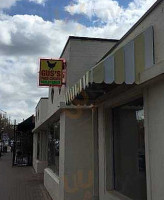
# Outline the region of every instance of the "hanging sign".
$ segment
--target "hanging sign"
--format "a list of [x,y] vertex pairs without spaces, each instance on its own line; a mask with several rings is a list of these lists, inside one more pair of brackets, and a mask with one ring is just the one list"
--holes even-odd
[[63,74],[63,60],[51,59],[40,59],[40,64],[39,81],[39,86],[52,86],[60,87],[62,86]]

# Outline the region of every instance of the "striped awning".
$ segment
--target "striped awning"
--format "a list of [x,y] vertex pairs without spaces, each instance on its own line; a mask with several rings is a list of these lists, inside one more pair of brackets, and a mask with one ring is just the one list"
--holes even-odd
[[95,66],[88,71],[86,73],[75,85],[67,90],[66,95],[66,103],[70,103],[72,101],[83,91],[90,87],[93,83],[98,84],[104,83],[107,84],[140,84],[140,73],[149,68],[153,66],[154,62],[154,37],[153,28],[152,26],[137,36],[132,40],[125,45],[113,52],[103,60]]

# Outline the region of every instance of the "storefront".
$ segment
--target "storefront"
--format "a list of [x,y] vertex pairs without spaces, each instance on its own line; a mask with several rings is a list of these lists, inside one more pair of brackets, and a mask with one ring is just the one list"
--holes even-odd
[[[86,188],[90,196],[92,192],[94,159],[92,146],[93,148],[92,123],[92,111],[91,107],[83,107],[82,105],[80,112],[76,113],[76,106],[66,106],[65,96],[67,88],[73,86],[85,72],[95,65],[96,62],[102,58],[105,53],[116,44],[117,40],[100,39],[96,38],[74,37],[69,37],[61,56],[61,58],[65,58],[67,65],[67,70],[66,85],[61,88],[49,87],[49,94],[48,98],[41,98],[36,107],[36,117],[34,133],[34,145],[33,164],[34,168],[37,173],[44,173],[44,184],[53,199],[76,198],[83,198]],[[76,183],[76,178],[78,178],[79,186]]]
[[[150,9],[129,31],[117,44],[115,40],[112,46],[112,41],[107,41],[103,44],[98,42],[90,44],[93,49],[86,48],[81,44],[86,44],[86,40],[75,38],[68,42],[61,56],[67,60],[67,80],[66,87],[61,87],[61,92],[57,89],[49,88],[49,96],[43,108],[47,108],[46,118],[38,125],[34,128],[34,133],[43,132],[47,139],[43,140],[47,149],[43,151],[47,156],[46,161],[48,166],[43,166],[44,172],[44,182],[46,187],[53,199],[57,200],[78,199],[86,200],[90,199],[111,200],[163,200],[164,192],[164,176],[163,159],[164,155],[163,150],[164,138],[163,134],[164,126],[164,103],[164,43],[163,36],[164,30],[163,21],[164,17],[163,13],[164,1],[158,0]],[[90,63],[91,54],[93,55],[94,49],[98,49],[96,53],[103,52],[97,61]],[[110,45],[108,53],[105,48],[102,48],[105,44]],[[95,48],[95,44],[103,46]],[[68,50],[72,48],[72,52]]]

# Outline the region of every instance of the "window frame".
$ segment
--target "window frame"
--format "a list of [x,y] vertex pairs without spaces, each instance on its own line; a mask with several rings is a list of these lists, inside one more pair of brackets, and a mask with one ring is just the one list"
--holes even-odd
[[[60,165],[59,167],[60,163],[60,119],[56,120],[53,124],[54,125],[49,127],[48,139],[48,153],[47,151],[48,159],[48,168],[51,169],[52,172],[58,177],[59,177],[60,169]],[[56,140],[55,136],[54,138],[55,134],[55,126],[58,125],[59,127],[59,150],[58,154],[59,153],[58,157],[59,161],[58,160],[58,165],[57,170],[58,168],[57,172],[55,168],[55,171],[53,167],[52,169],[52,164],[49,160],[50,157],[49,156],[50,148],[49,150],[50,146],[49,145],[51,145],[49,139],[49,135],[51,135],[51,133],[50,133],[52,130],[49,129],[53,129],[53,140],[54,139]],[[58,156],[56,155],[55,154],[53,159],[57,159],[56,158],[54,158]],[[54,167],[56,164],[55,162]],[[52,147],[55,148],[55,147],[56,146]],[[55,153],[55,152],[56,151],[52,152]]]
[[146,95],[139,96],[130,98],[124,99],[124,101],[115,104],[115,101],[112,102],[112,104],[107,104],[109,103],[104,104],[103,108],[104,126],[104,172],[105,170],[104,179],[104,195],[107,195],[108,198],[112,198],[112,200],[134,200],[120,193],[114,189],[114,154],[113,156],[114,151],[113,138],[114,127],[113,120],[114,122],[113,113],[113,109],[126,104],[134,101],[140,98],[143,98],[144,112],[145,117],[144,121],[145,131],[145,154],[146,174],[146,184],[147,200],[151,199],[151,192],[150,163],[148,144],[149,139],[148,134],[148,121],[147,116],[148,108],[145,104],[145,103],[147,99]]
[[41,149],[41,134],[42,133],[38,132],[37,137],[37,160],[40,160],[41,154],[40,156],[41,151],[40,153]]

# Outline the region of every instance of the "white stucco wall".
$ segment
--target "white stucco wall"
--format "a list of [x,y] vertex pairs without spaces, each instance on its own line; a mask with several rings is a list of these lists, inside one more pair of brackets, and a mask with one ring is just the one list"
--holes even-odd
[[44,171],[44,185],[49,193],[52,199],[55,200],[59,200],[59,178],[55,175],[51,169],[47,168]]
[[[67,200],[72,199],[70,200],[84,199],[87,194],[93,196],[93,176],[94,164],[93,166],[94,158],[93,136],[92,133],[92,110],[82,110],[78,113],[72,110],[73,111],[67,111],[61,115],[61,130],[60,153],[60,163],[59,165],[60,169],[59,173],[60,183],[60,200]],[[64,124],[65,128],[62,126]]]
[[[41,98],[36,107],[35,120],[35,128],[39,127],[42,123],[46,120],[48,111],[48,98]],[[38,114],[39,112],[39,116]]]
[[164,129],[164,92],[163,94],[164,88],[164,82],[163,80],[158,83],[153,85],[152,85],[146,89],[145,90],[144,94],[145,102],[146,114],[145,112],[146,117],[146,121],[147,135],[146,139],[147,145],[149,149],[147,156],[147,160],[148,164],[147,169],[149,172],[149,185],[150,189],[149,194],[149,199],[154,200],[163,200],[164,194],[164,189],[163,191],[164,185],[164,133],[163,135]]
[[52,88],[50,88],[49,89],[49,94],[48,103],[47,110],[48,108],[47,118],[48,118],[54,114],[60,107],[60,102],[65,102],[65,86],[63,85],[61,89],[61,93],[59,95],[59,89],[56,87],[53,88],[54,90],[54,99],[52,103],[51,98],[51,92]]
[[106,40],[92,40],[72,39],[74,40],[70,40],[70,57],[69,64],[67,67],[67,86],[71,87],[72,86],[77,83],[82,76],[102,58],[106,52],[110,50],[116,43],[117,42],[113,42]]

